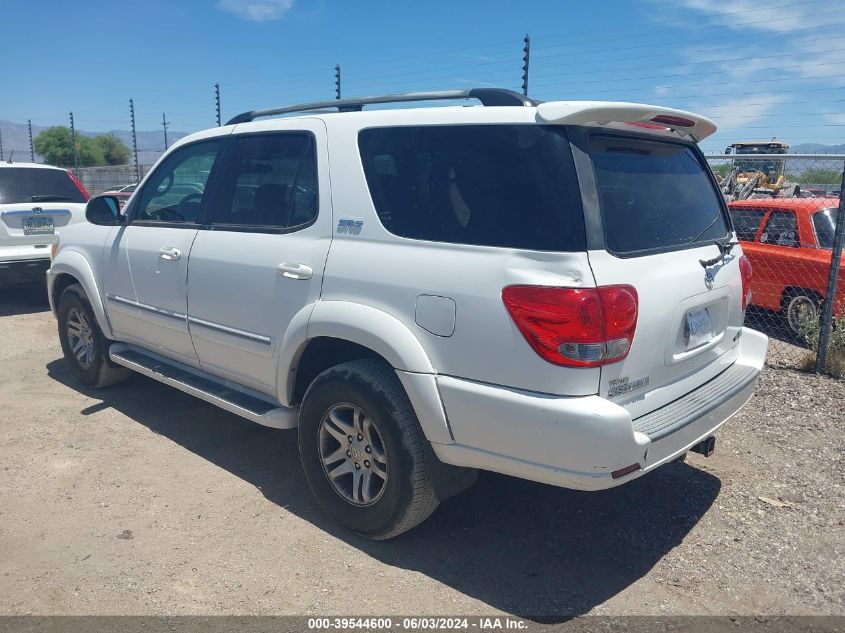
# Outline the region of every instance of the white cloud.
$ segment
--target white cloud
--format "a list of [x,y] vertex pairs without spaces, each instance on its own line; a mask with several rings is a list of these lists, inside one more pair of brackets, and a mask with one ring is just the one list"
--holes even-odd
[[294,0],[217,0],[217,7],[223,10],[230,12],[243,19],[258,22],[278,20],[282,18],[293,6]]
[[708,107],[708,115],[712,117],[720,129],[731,129],[745,126],[754,121],[759,119],[776,108],[776,106],[786,100],[785,95],[771,94],[758,94],[739,98],[725,99],[723,104]]
[[779,2],[769,9],[755,0],[736,0],[721,7],[715,6],[711,0],[678,0],[676,5],[701,12],[716,22],[733,29],[753,29],[772,32],[784,32],[806,27],[823,26],[831,22],[831,5],[821,8],[806,3],[793,6],[786,6]]

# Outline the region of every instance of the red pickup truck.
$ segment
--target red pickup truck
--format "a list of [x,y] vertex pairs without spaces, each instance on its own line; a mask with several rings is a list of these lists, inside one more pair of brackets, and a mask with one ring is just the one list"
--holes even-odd
[[[825,297],[839,200],[830,198],[747,199],[729,204],[736,233],[744,253],[752,262],[753,274],[751,285],[753,305],[780,313],[786,326],[796,336],[803,322],[817,317],[819,306]],[[840,281],[835,295],[834,316],[845,317],[845,268],[840,260]]]

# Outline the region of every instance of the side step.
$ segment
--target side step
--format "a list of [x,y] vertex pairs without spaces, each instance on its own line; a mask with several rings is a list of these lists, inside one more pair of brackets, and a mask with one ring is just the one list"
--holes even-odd
[[122,343],[115,343],[110,346],[109,355],[113,362],[206,401],[230,412],[262,425],[274,428],[287,429],[296,428],[298,420],[298,409],[285,407],[273,402],[266,396],[255,391],[232,382],[224,380],[135,346]]

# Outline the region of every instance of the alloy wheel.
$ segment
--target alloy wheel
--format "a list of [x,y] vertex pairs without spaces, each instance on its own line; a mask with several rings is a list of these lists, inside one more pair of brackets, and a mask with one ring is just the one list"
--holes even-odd
[[66,324],[68,341],[69,345],[77,363],[84,369],[90,368],[94,360],[95,350],[94,332],[86,315],[74,306],[68,313]]
[[383,440],[373,419],[360,407],[347,403],[333,405],[324,415],[319,426],[319,445],[320,459],[325,474],[335,491],[349,502],[358,506],[368,506],[378,502],[386,487],[389,469]]

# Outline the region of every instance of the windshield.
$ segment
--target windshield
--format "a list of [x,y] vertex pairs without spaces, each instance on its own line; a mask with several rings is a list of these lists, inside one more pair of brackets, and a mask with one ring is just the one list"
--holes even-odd
[[66,171],[57,169],[22,167],[5,167],[0,170],[0,204],[21,203],[31,203],[33,196],[47,196],[60,198],[68,202],[85,203],[86,199],[80,190],[73,182]]
[[833,248],[836,220],[839,209],[833,208],[831,209],[825,209],[814,213],[812,217],[819,248]]
[[740,173],[756,172],[771,173],[779,173],[783,167],[783,160],[756,160],[737,160],[733,163],[739,170]]
[[616,137],[595,136],[590,140],[591,154],[596,176],[608,250],[616,254],[624,254],[681,248],[688,245],[728,238],[728,223],[722,208],[722,200],[705,167],[690,147],[681,144]]

